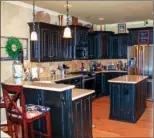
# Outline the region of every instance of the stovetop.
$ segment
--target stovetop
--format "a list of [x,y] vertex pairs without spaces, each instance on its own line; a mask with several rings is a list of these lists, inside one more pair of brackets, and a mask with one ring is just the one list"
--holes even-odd
[[97,74],[95,72],[87,71],[80,71],[76,72],[69,73],[72,74],[80,75],[80,74],[84,76],[82,77],[89,76],[95,76]]

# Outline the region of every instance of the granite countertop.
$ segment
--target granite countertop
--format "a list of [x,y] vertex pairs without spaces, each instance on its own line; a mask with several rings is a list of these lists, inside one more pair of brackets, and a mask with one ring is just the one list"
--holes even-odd
[[123,75],[125,76],[121,76],[110,80],[108,80],[108,82],[115,83],[124,83],[137,84],[139,82],[143,81],[143,80],[148,78],[148,76],[134,75]]
[[61,92],[66,90],[75,88],[75,87],[74,85],[58,84],[54,83],[56,82],[46,81],[32,81],[34,82],[23,81],[23,80],[19,78],[20,79],[13,79],[11,76],[11,78],[5,81],[4,82],[4,83],[12,85],[21,85],[25,88],[41,89],[46,90]]
[[[69,74],[71,75],[67,75],[63,78],[60,76],[56,76],[54,80],[52,81],[56,82],[58,81],[65,80],[75,78],[82,77],[82,75],[78,74],[80,75]],[[51,81],[51,77],[49,76],[47,77],[42,77],[41,76],[40,81]]]
[[129,71],[119,70],[102,70],[100,71],[94,71],[97,73],[108,73],[112,72],[123,73],[127,73]]
[[74,101],[75,100],[83,97],[91,94],[95,92],[94,90],[80,89],[75,88],[73,89],[72,90],[72,101]]

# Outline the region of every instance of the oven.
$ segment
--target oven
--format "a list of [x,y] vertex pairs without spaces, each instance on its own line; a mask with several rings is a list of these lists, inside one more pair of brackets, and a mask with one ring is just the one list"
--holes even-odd
[[[82,84],[83,87],[81,88],[86,89],[95,90],[96,88],[96,76],[83,76],[83,86]],[[92,98],[95,98],[96,97],[96,93],[95,92],[92,96]]]

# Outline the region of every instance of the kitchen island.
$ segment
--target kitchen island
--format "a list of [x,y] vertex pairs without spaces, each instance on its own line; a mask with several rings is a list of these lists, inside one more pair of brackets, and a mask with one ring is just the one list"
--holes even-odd
[[[4,82],[4,83],[8,84],[19,85],[19,84],[23,86],[23,89],[25,97],[26,104],[32,104],[41,105],[45,106],[50,107],[51,117],[52,138],[72,138],[76,137],[85,138],[92,138],[92,102],[91,98],[92,94],[96,91],[92,90],[76,89],[74,85],[59,84],[53,83],[55,82],[43,81],[30,82],[19,80],[15,80],[11,78],[10,79]],[[42,119],[34,123],[34,129],[39,130],[45,132],[46,130],[44,122],[46,122],[45,121],[46,120]]]
[[110,84],[110,114],[109,119],[124,121],[134,123],[139,119],[144,112],[146,108],[147,89],[147,76],[131,75],[124,75],[110,80],[108,81]]

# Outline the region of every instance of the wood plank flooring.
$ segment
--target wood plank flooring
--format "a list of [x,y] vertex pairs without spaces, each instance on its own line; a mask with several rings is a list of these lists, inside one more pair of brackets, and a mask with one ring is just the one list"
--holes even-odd
[[109,98],[107,95],[106,97],[102,97],[97,99],[92,103],[93,117],[93,123],[95,126],[95,128],[93,128],[93,138],[105,138],[110,137],[114,138],[119,137],[136,137],[140,138],[144,137],[148,138],[149,137],[153,138],[153,122],[152,124],[153,119],[153,115],[152,102],[147,102],[147,107],[144,113],[139,120],[135,124],[123,122],[111,120],[109,120],[109,107],[110,103]]

